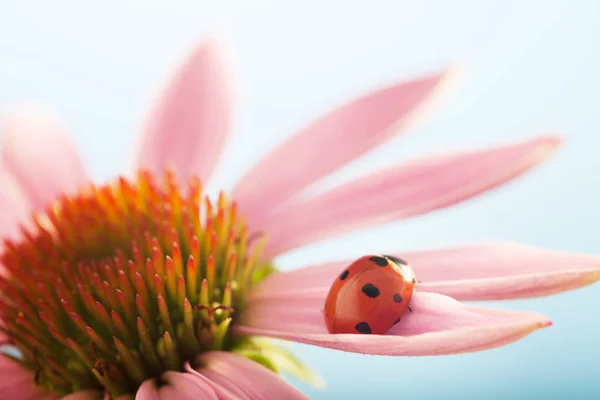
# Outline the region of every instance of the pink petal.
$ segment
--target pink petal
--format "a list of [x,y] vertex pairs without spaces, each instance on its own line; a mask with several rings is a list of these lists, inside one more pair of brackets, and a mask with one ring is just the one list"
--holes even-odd
[[296,269],[288,272],[279,272],[270,275],[253,288],[248,301],[277,298],[303,296],[310,293],[315,295],[320,294],[324,300],[330,287],[334,281],[344,269],[355,260],[350,260],[346,261],[339,261]]
[[158,389],[160,399],[168,400],[173,399],[190,400],[203,399],[220,400],[211,385],[194,375],[189,373],[183,373],[170,371],[165,373],[161,376],[168,382],[168,385],[162,386]]
[[192,176],[197,176],[204,181],[208,179],[215,167],[232,127],[233,117],[233,103],[234,99],[231,69],[221,42],[211,39],[200,44],[177,71],[162,92],[157,102],[152,109],[142,134],[138,159],[138,165],[162,174],[165,166],[169,165],[174,167],[180,179],[185,182]]
[[267,211],[278,205],[311,183],[388,140],[405,129],[425,107],[450,73],[444,72],[378,90],[348,103],[320,118],[296,134],[263,159],[240,180],[233,192],[233,196],[252,219],[251,224],[257,223],[261,216]]
[[418,278],[422,283],[417,287],[422,291],[442,293],[461,300],[494,300],[539,297],[584,287],[600,280],[600,257],[549,250],[541,248],[511,243],[485,243],[458,247],[434,251],[414,253],[407,255],[418,272]]
[[267,400],[272,399],[308,399],[308,397],[296,389],[275,373],[263,366],[246,358],[230,353],[218,351],[205,353],[198,357],[197,362],[200,366],[198,372],[235,395],[235,398],[256,400],[261,399]]
[[83,391],[79,391],[63,397],[61,397],[61,400],[102,400],[104,397],[102,393],[97,391],[91,390],[87,390]]
[[0,168],[0,239],[5,238],[14,237],[19,231],[19,225],[26,221],[30,211],[30,204],[28,199],[24,194],[13,176]]
[[136,394],[135,400],[164,400],[177,399],[186,400],[207,399],[220,400],[210,383],[193,374],[169,371],[164,373],[161,377],[166,383],[158,388],[153,379],[148,380],[142,383]]
[[135,396],[135,400],[161,400],[158,394],[158,391],[155,383],[153,379],[150,379],[143,382],[140,386]]
[[31,205],[35,210],[41,210],[56,198],[60,193],[69,193],[76,190],[88,180],[81,160],[64,133],[62,125],[57,118],[47,111],[37,107],[25,107],[11,113],[5,120],[3,124],[2,151],[4,169],[15,177],[24,194],[30,199]]
[[33,374],[11,359],[0,354],[0,398],[6,399],[25,400],[35,400],[46,399],[44,400],[56,399],[57,397],[40,389],[35,386]]
[[271,298],[250,302],[243,321],[236,328],[237,334],[265,336],[294,341],[351,352],[382,355],[415,356],[444,355],[478,351],[498,347],[515,341],[538,329],[552,324],[545,316],[534,313],[512,311],[462,305],[453,299],[439,294],[416,292],[411,301],[412,313],[408,312],[402,317],[402,321],[383,335],[337,334],[329,334],[325,328],[323,313],[324,297],[322,293],[299,296],[292,298]]
[[433,210],[449,206],[502,184],[520,175],[550,155],[560,143],[560,138],[546,137],[521,143],[478,151],[467,152],[420,159],[366,176],[315,198],[296,204],[285,206],[271,214],[263,227],[270,239],[265,250],[265,257],[273,257],[288,250],[335,235],[367,226],[426,213]]
[[[490,243],[474,244],[436,250],[396,253],[400,257],[410,263],[421,283],[417,284],[417,290],[424,292],[441,293],[462,301],[515,299],[545,296],[583,287],[600,280],[600,257],[545,249],[537,247],[511,243]],[[291,297],[308,293],[327,293],[331,284],[343,269],[354,260],[347,260],[271,275],[253,290],[253,298],[258,299],[285,296]]]
[[224,400],[231,399],[235,398],[240,400],[249,399],[241,390],[236,388],[238,391],[235,395],[230,391],[225,388],[214,381],[212,381],[202,374],[192,368],[189,363],[185,363],[185,371],[195,376],[205,382],[206,384],[211,386],[217,395],[218,398]]

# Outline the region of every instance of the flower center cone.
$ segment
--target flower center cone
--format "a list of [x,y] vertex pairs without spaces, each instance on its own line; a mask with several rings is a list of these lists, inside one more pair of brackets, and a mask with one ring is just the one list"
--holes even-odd
[[141,383],[168,370],[181,371],[184,363],[207,350],[229,350],[236,342],[229,329],[243,311],[245,295],[251,286],[274,270],[269,262],[260,261],[260,251],[265,241],[260,235],[249,235],[245,224],[238,214],[236,204],[221,193],[215,205],[202,195],[201,183],[194,178],[183,189],[179,187],[172,172],[167,171],[158,184],[149,172],[142,170],[132,183],[123,178],[104,186],[90,186],[71,196],[60,197],[45,213],[34,216],[32,228],[22,229],[22,239],[4,242],[0,260],[4,269],[0,278],[0,314],[3,330],[21,354],[14,359],[34,373],[35,383],[55,393],[66,394],[89,388],[103,390],[113,396],[135,392]]

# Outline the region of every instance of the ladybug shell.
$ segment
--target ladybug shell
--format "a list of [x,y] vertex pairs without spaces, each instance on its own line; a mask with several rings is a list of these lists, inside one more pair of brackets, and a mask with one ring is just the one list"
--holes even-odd
[[383,334],[394,325],[408,308],[414,289],[415,277],[412,268],[405,262],[395,257],[382,255],[367,255],[357,260],[348,267],[336,278],[331,287],[325,303],[325,320],[329,333],[342,333]]

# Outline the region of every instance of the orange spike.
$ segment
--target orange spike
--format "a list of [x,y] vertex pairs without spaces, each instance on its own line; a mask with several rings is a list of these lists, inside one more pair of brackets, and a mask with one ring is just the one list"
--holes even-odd
[[155,270],[159,275],[164,276],[165,272],[164,265],[164,255],[156,237],[152,237],[152,258],[154,265]]
[[168,255],[165,264],[165,270],[166,268],[165,276],[166,286],[167,292],[169,299],[174,301],[176,299],[177,291],[176,285],[177,285],[175,270],[172,259]]
[[120,305],[122,310],[124,311],[125,315],[128,320],[132,320],[135,316],[135,311],[133,305],[134,301],[133,300],[133,293],[132,291],[130,297],[128,297],[120,290],[116,290],[115,293]]
[[186,297],[186,286],[184,277],[180,274],[177,281],[177,305],[179,306],[181,313],[183,313],[184,301]]
[[225,237],[225,221],[224,210],[221,208],[219,208],[216,220],[215,229],[216,227],[215,235],[217,244],[219,245],[223,244]]
[[103,268],[104,276],[106,277],[106,281],[107,281],[112,285],[116,285],[118,282],[118,278],[116,272],[116,271],[111,265],[105,264]]
[[135,287],[138,295],[141,296],[142,300],[146,302],[149,300],[148,293],[144,280],[140,273],[136,273],[134,279],[135,283]]
[[143,268],[144,264],[144,258],[136,242],[134,241],[132,245],[132,249],[135,263],[136,270],[140,270]]
[[207,268],[206,275],[205,279],[208,285],[208,292],[211,293],[214,286],[215,280],[215,264],[214,259],[211,254],[207,259],[206,268]]
[[210,254],[211,236],[211,235],[213,231],[213,221],[212,217],[207,217],[206,224],[204,232],[203,245],[204,254],[208,255]]
[[100,302],[96,301],[95,304],[96,314],[94,315],[108,327],[112,327],[111,319],[105,307]]
[[145,274],[150,291],[155,291],[156,289],[153,278],[156,274],[156,270],[155,270],[153,261],[147,258],[146,263],[146,274]]
[[165,292],[166,293],[164,284],[162,280],[158,274],[155,274],[154,278],[156,295],[159,296],[165,296]]
[[66,347],[68,344],[65,337],[55,328],[49,325],[48,328],[49,331],[53,337]]
[[235,277],[236,272],[237,260],[236,255],[237,254],[233,253],[229,256],[229,258],[227,266],[227,276],[226,280],[229,282],[233,281]]
[[132,300],[133,298],[133,288],[129,279],[123,270],[119,270],[118,274],[119,286],[122,293],[126,298]]
[[103,282],[100,276],[97,272],[93,272],[91,275],[91,285],[94,291],[97,295],[102,295],[103,291]]
[[73,312],[68,313],[68,314],[77,327],[83,332],[85,332],[86,323],[85,325],[85,323],[78,314],[74,312]]
[[213,255],[217,254],[216,253],[217,247],[217,238],[216,233],[214,230],[212,233],[211,231],[209,243],[208,254]]
[[121,336],[122,339],[128,342],[132,339],[128,329],[123,320],[119,314],[119,313],[112,309],[111,314],[111,318],[113,322],[114,325]]
[[200,249],[198,237],[194,234],[192,238],[191,249],[191,256],[195,261],[197,266],[201,265]]
[[187,296],[191,302],[196,302],[197,298],[197,284],[198,274],[196,269],[196,265],[194,259],[191,254],[188,259],[186,271]]
[[136,294],[135,301],[136,306],[139,314],[146,324],[149,325],[152,323],[148,310],[145,305],[144,302],[139,294]]
[[116,297],[116,295],[114,291],[108,282],[104,281],[103,286],[104,298],[108,304],[111,308],[118,308],[119,306],[118,301]]
[[172,247],[173,245],[173,249],[172,256],[175,273],[178,276],[183,274],[183,267],[181,251],[180,252],[179,244],[175,241],[174,241]]
[[205,197],[205,202],[206,212],[207,218],[211,218],[212,220],[213,214],[213,209],[212,204],[209,198],[207,197]]

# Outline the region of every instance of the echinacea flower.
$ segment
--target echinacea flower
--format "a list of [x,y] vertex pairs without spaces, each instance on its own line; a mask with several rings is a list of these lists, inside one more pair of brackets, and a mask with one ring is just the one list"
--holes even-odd
[[2,145],[1,232],[5,242],[1,250],[0,315],[5,354],[0,358],[0,394],[7,399],[128,399],[293,399],[306,397],[277,375],[282,370],[310,380],[312,376],[291,354],[267,338],[290,340],[359,353],[398,355],[439,355],[484,350],[509,343],[551,323],[544,315],[461,304],[462,300],[513,299],[548,295],[585,286],[600,279],[600,261],[597,257],[559,252],[510,243],[490,243],[401,254],[413,267],[419,280],[408,315],[384,335],[330,334],[326,331],[322,311],[328,288],[351,259],[282,273],[276,270],[274,259],[286,251],[348,231],[421,214],[455,204],[515,178],[546,158],[561,143],[557,137],[543,137],[494,148],[420,158],[365,176],[313,198],[300,196],[313,182],[403,131],[438,91],[449,74],[444,72],[387,87],[348,103],[314,122],[284,143],[249,171],[231,192],[212,201],[203,196],[203,187],[217,162],[231,127],[233,94],[225,57],[216,41],[208,41],[198,46],[162,93],[143,132],[135,175],[103,184],[92,185],[82,163],[54,121],[31,111],[10,116],[5,120]]

